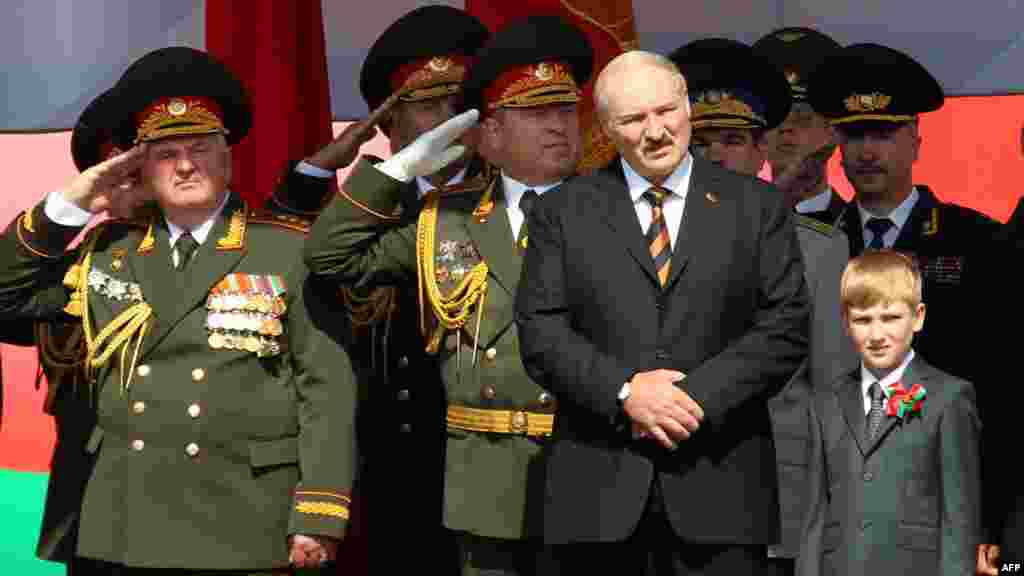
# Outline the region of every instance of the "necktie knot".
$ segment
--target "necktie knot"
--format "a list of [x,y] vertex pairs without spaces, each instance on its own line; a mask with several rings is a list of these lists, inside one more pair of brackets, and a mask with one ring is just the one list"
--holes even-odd
[[534,189],[526,189],[519,200],[518,206],[525,217],[529,217],[536,201],[538,199],[538,195]]
[[871,402],[871,406],[869,410],[866,435],[869,442],[873,440],[879,429],[884,415],[884,402],[885,396],[879,382],[875,381],[870,386],[868,391]]
[[186,267],[198,247],[198,243],[191,233],[187,231],[181,234],[175,242],[175,248],[178,254],[178,262],[177,269],[182,270]]
[[643,198],[650,203],[652,207],[661,208],[665,199],[669,196],[670,191],[661,187],[652,187],[643,193]]
[[896,225],[888,218],[870,218],[864,226],[872,233],[872,238],[870,242],[869,248],[876,249],[880,249],[884,248],[884,235]]

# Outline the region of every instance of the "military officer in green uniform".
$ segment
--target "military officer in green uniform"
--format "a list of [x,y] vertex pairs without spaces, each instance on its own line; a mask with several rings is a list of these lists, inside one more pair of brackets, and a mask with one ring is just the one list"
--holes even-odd
[[[115,87],[108,126],[120,127],[114,138],[132,149],[86,170],[65,187],[19,216],[0,237],[0,313],[6,317],[32,317],[42,320],[76,319],[84,336],[83,392],[95,419],[83,449],[96,460],[85,481],[75,552],[79,565],[92,573],[129,573],[164,567],[186,573],[226,571],[268,573],[295,567],[316,567],[333,559],[349,514],[349,489],[353,480],[355,387],[348,358],[332,331],[343,323],[330,306],[322,287],[297,261],[306,230],[286,220],[249,210],[230,188],[230,146],[244,138],[252,122],[248,94],[228,70],[203,52],[181,47],[156,50],[132,64]],[[112,218],[96,225],[76,248],[68,246],[95,213],[133,210],[133,219]],[[141,188],[154,199],[142,208]]]
[[766,154],[773,173],[773,182],[784,191],[797,212],[831,225],[835,224],[848,204],[830,185],[827,179],[827,162],[834,152],[837,144],[835,131],[826,118],[814,111],[807,101],[807,81],[816,66],[830,54],[841,47],[835,40],[816,30],[800,27],[788,27],[773,31],[751,45],[755,53],[772,62],[782,70],[790,87],[793,104],[785,120],[767,135]]
[[[811,75],[808,100],[817,112],[827,117],[838,130],[844,171],[855,192],[854,200],[838,222],[849,238],[852,257],[867,249],[890,248],[914,256],[923,274],[923,298],[929,309],[925,328],[915,336],[914,349],[942,370],[973,382],[977,388],[979,413],[984,425],[999,399],[996,386],[1001,359],[996,358],[991,316],[967,303],[991,302],[1000,263],[994,248],[1000,225],[985,215],[968,208],[942,201],[928,186],[913,183],[912,167],[920,150],[919,115],[941,108],[945,95],[937,80],[920,64],[902,52],[875,44],[854,44],[831,55]],[[993,494],[1001,476],[998,459],[986,448],[996,445],[986,425],[982,438],[984,494]],[[985,519],[989,543],[996,542],[1001,503],[987,499]]]
[[[793,574],[800,541],[802,524],[807,505],[807,443],[809,439],[808,406],[815,390],[829,386],[845,371],[856,367],[857,357],[843,331],[839,310],[840,278],[849,257],[846,235],[834,227],[799,213],[794,221],[804,263],[807,286],[813,303],[810,326],[810,351],[808,358],[778,394],[769,401],[778,477],[781,542],[768,548],[770,570],[781,576]],[[748,46],[732,40],[712,38],[694,41],[673,52],[671,58],[686,77],[694,103],[691,118],[696,139],[712,130],[728,131],[730,136],[704,138],[731,150],[717,153],[714,158],[727,168],[755,179],[768,153],[765,133],[778,127],[791,113],[791,91],[782,72]],[[698,146],[695,150],[707,152],[706,146]]]
[[[456,553],[452,536],[442,525],[445,396],[436,355],[427,354],[418,326],[418,302],[414,282],[367,287],[345,282],[337,292],[354,328],[352,354],[364,388],[359,413],[359,434],[363,463],[356,493],[368,514],[359,520],[365,527],[369,546],[368,566],[383,573],[412,573],[429,566],[443,574],[455,571]],[[335,179],[335,171],[351,164],[360,146],[379,129],[389,138],[392,153],[410,144],[415,138],[452,117],[463,80],[473,57],[490,33],[475,17],[450,6],[431,5],[414,9],[388,26],[371,46],[360,73],[360,91],[371,113],[366,119],[349,127],[337,140],[296,166],[288,188],[279,188],[276,193],[315,198]],[[481,188],[485,183],[486,164],[469,153],[437,173],[412,180],[401,189],[399,212],[387,214],[406,224],[415,222],[427,193],[441,185],[449,190]],[[423,551],[417,554],[396,554],[389,541],[417,541]]]
[[[573,174],[582,150],[576,107],[582,86],[591,73],[592,53],[584,34],[555,17],[531,17],[511,24],[495,33],[477,55],[463,86],[465,113],[424,135],[386,161],[374,166],[363,158],[343,186],[342,195],[325,209],[307,242],[306,259],[314,274],[365,287],[401,284],[414,287],[420,302],[417,328],[425,337],[426,351],[440,359],[447,398],[447,445],[444,494],[444,525],[457,535],[463,574],[532,574],[546,569],[546,557],[539,532],[542,500],[541,452],[552,430],[557,400],[529,379],[520,360],[513,306],[527,234],[523,222],[533,200]],[[428,195],[415,223],[393,217],[407,183],[458,157],[464,147],[444,148],[475,121],[478,110],[483,116],[479,134],[481,154],[499,170],[481,190],[443,188]]]

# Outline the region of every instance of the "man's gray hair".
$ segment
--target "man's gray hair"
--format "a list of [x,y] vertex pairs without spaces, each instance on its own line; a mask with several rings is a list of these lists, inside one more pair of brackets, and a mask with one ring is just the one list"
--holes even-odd
[[670,73],[678,78],[681,92],[686,93],[686,83],[685,79],[675,63],[665,56],[657,53],[638,50],[633,50],[622,53],[611,60],[600,73],[595,81],[594,96],[596,112],[599,119],[604,119],[608,108],[607,95],[607,84],[622,72],[618,69],[625,67],[648,66],[663,70]]

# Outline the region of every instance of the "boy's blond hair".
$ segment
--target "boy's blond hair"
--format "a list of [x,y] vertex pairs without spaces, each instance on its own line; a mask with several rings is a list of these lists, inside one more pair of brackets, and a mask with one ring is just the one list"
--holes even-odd
[[841,310],[844,318],[852,308],[861,309],[899,301],[905,302],[914,311],[922,301],[922,277],[917,265],[910,256],[891,250],[869,250],[849,261],[841,277]]

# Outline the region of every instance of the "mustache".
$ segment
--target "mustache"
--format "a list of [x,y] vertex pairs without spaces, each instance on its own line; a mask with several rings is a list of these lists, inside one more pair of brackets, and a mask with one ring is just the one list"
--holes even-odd
[[887,173],[884,167],[878,164],[870,163],[860,163],[844,162],[843,165],[845,169],[859,174],[864,174]]

